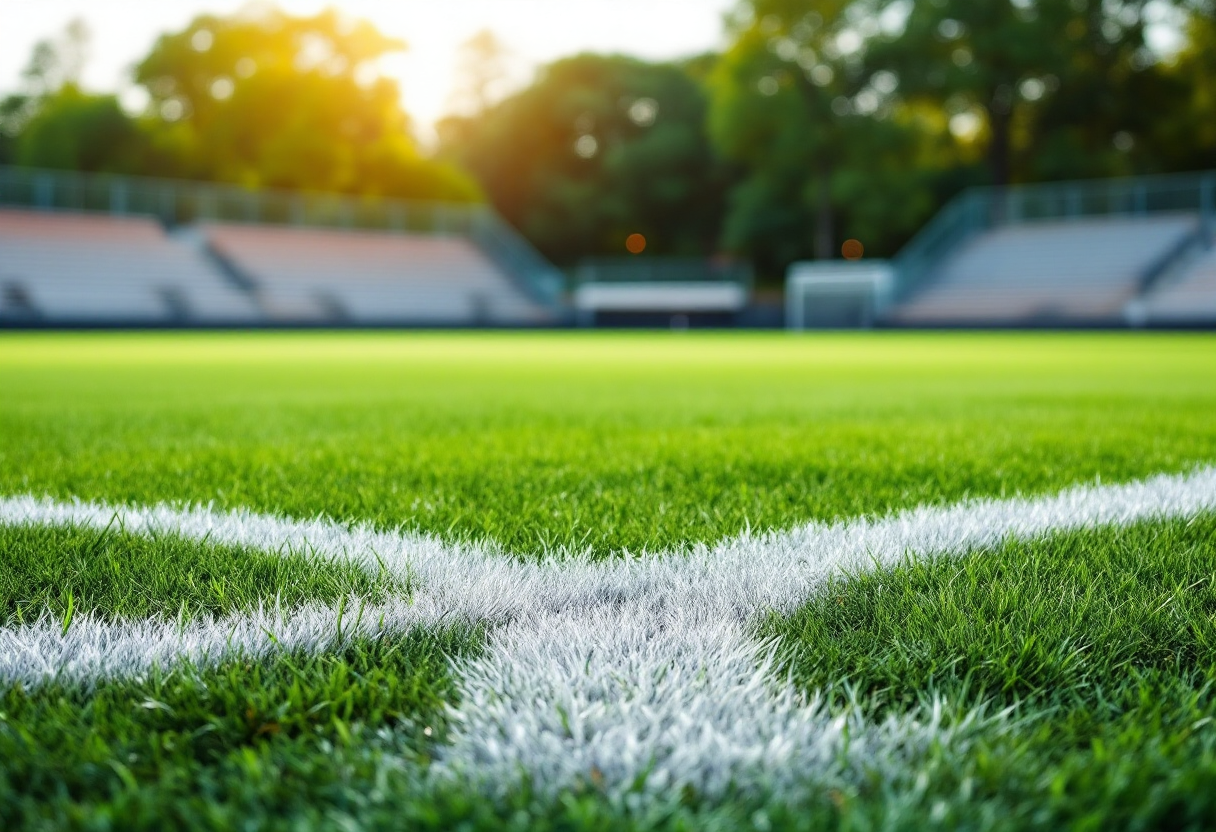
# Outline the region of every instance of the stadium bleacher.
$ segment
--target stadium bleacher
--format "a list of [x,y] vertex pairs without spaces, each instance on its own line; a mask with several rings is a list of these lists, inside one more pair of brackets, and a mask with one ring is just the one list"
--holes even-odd
[[502,325],[536,324],[545,320],[545,311],[527,298],[473,243],[463,237],[266,226],[207,224],[199,230],[211,251],[252,284],[262,310],[271,320],[325,323],[382,323]]
[[[0,167],[0,326],[114,325],[183,326],[237,325],[532,326],[564,323],[635,326],[746,325],[752,278],[747,263],[656,258],[601,258],[584,262],[568,295],[565,277],[488,207],[241,189],[235,186]],[[818,281],[815,294],[793,305],[792,325],[997,326],[1216,326],[1216,255],[1211,248],[1216,219],[1216,172],[967,190],[956,198],[891,261],[832,262],[833,268],[888,268],[890,279],[871,286],[855,323],[821,313],[845,297],[853,310],[859,300],[855,281]]]
[[889,319],[900,324],[949,324],[1122,323],[1125,304],[1137,297],[1152,270],[1198,232],[1198,214],[1171,213],[1139,217],[1097,217],[1012,224],[977,234],[945,258],[921,290],[890,312]]
[[1140,308],[1146,323],[1162,325],[1185,325],[1216,322],[1216,246],[1205,247],[1175,275],[1157,285],[1142,299]]
[[563,276],[487,206],[479,204],[424,202],[242,188],[231,185],[0,166],[0,326],[184,326],[235,325],[536,326],[561,320]]
[[79,323],[171,324],[250,323],[259,316],[251,298],[229,283],[197,251],[170,238],[153,218],[0,209],[0,318],[12,320],[37,320]]

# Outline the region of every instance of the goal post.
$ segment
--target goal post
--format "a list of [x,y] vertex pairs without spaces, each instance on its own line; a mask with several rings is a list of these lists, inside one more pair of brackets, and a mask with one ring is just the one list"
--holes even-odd
[[792,264],[787,272],[786,289],[786,326],[792,330],[827,328],[868,328],[873,326],[889,302],[894,282],[894,269],[887,261],[837,261],[801,262]]

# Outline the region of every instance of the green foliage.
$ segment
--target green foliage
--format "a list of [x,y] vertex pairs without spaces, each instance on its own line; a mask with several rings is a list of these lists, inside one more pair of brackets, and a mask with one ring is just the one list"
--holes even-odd
[[[580,55],[553,62],[528,88],[493,104],[502,76],[502,47],[488,32],[465,45],[461,112],[439,124],[442,150],[436,159],[418,150],[396,84],[378,73],[377,62],[405,45],[333,10],[298,18],[259,4],[228,16],[206,15],[159,39],[134,70],[152,103],[139,119],[123,113],[114,97],[79,92],[89,33],[80,22],[34,48],[21,89],[0,102],[0,163],[184,177],[241,184],[424,199],[475,200],[484,195],[549,257],[568,266],[589,255],[622,254],[628,234],[646,235],[649,254],[707,256],[721,253],[748,257],[764,280],[778,279],[793,259],[835,256],[845,238],[860,239],[870,255],[891,256],[947,200],[969,185],[1195,170],[1216,167],[1215,8],[1210,0],[740,0],[727,20],[729,43],[724,52],[677,63],[652,63],[621,56]],[[1153,27],[1165,25],[1181,36],[1177,55],[1154,46]]]
[[40,100],[32,117],[23,126],[15,142],[14,161],[24,166],[96,172],[132,173],[140,171],[148,141],[136,122],[125,113],[114,96],[86,94],[71,84]]
[[730,195],[722,239],[728,248],[750,254],[771,274],[795,258],[834,256],[843,238],[860,238],[871,253],[890,255],[950,196],[965,185],[1103,176],[1210,167],[1216,158],[1203,152],[1210,107],[1205,102],[1210,9],[1194,11],[1187,50],[1172,66],[1150,48],[1146,32],[1165,7],[1144,0],[1049,2],[1002,0],[947,0],[911,3],[901,0],[743,0],[731,18],[732,42],[712,78],[711,133],[720,152],[743,165],[747,175]]
[[688,68],[670,64],[650,64],[626,57],[583,55],[550,64],[532,86],[473,117],[450,119],[443,127],[446,151],[476,175],[498,210],[555,261],[568,264],[588,254],[624,254],[627,235],[644,233],[651,254],[711,254],[716,250],[720,207],[730,174],[712,153],[705,131],[706,96]]
[[1078,0],[1074,2],[994,0],[943,0],[931,3],[882,2],[873,4],[876,15],[907,14],[899,30],[878,34],[866,45],[865,70],[892,72],[897,79],[900,99],[928,104],[951,118],[971,118],[958,123],[960,139],[984,148],[990,181],[1000,186],[1015,180],[1075,178],[1153,171],[1158,167],[1152,157],[1126,158],[1135,141],[1178,104],[1185,92],[1164,75],[1161,62],[1145,41],[1148,25],[1161,4],[1143,0]]
[[405,46],[381,34],[367,22],[348,20],[332,10],[299,19],[265,6],[227,17],[201,16],[182,31],[162,36],[136,69],[135,79],[146,87],[152,99],[152,125],[158,144],[173,156],[177,174],[243,184],[431,199],[464,200],[477,198],[477,187],[454,169],[421,157],[409,135],[409,122],[401,108],[399,86],[376,73],[374,61]]
[[1078,481],[1128,479],[1216,459],[1216,341],[1204,336],[885,335],[881,338],[729,334],[371,334],[279,335],[9,335],[0,340],[0,493],[30,493],[144,504],[176,499],[304,517],[322,516],[422,529],[452,539],[490,539],[523,556],[562,546],[608,553],[673,547],[735,534],[981,495],[1053,490]]
[[130,534],[115,526],[103,531],[70,527],[0,527],[0,624],[10,626],[35,620],[47,611],[60,620],[85,611],[104,618],[139,620],[156,616],[185,621],[201,614],[218,616],[266,604],[289,609],[308,601],[333,602],[355,595],[373,604],[390,594],[403,594],[409,589],[388,574],[370,575],[348,563],[321,560],[304,552],[269,553],[228,546],[201,544],[166,535],[154,537]]
[[1144,131],[1141,152],[1159,159],[1159,163],[1173,169],[1207,169],[1216,166],[1216,5],[1209,3],[1206,10],[1198,9],[1188,18],[1186,46],[1172,63],[1165,68],[1168,78],[1181,93],[1182,100],[1172,99],[1173,109],[1164,113],[1152,113],[1157,116],[1152,126]]
[[748,14],[736,16],[734,42],[712,76],[711,132],[721,152],[745,166],[749,177],[732,193],[725,234],[726,245],[760,259],[765,271],[779,273],[789,261],[810,256],[833,258],[844,238],[859,238],[875,253],[892,253],[933,210],[930,186],[936,164],[929,151],[930,127],[913,112],[896,110],[885,82],[867,77],[856,53],[843,53],[836,44],[854,35],[853,5],[845,3],[813,4],[783,0],[757,0],[744,6]]
[[[119,169],[135,149],[131,141],[132,127],[111,96],[88,96],[79,89],[91,34],[83,21],[77,19],[69,23],[59,37],[41,40],[36,43],[22,72],[22,88],[0,100],[0,164],[34,164],[45,161],[52,165],[91,170]],[[37,116],[37,135],[24,135]]]
[[21,94],[11,94],[0,99],[0,164],[12,164],[14,160],[16,140],[24,126],[30,106],[28,96]]
[[135,80],[146,88],[152,104],[140,119],[125,114],[114,96],[84,94],[77,85],[88,31],[75,24],[61,40],[39,42],[24,73],[26,89],[0,102],[0,160],[28,166],[194,178],[257,187],[269,186],[409,198],[465,201],[480,199],[479,187],[456,167],[425,157],[414,144],[397,85],[376,72],[375,61],[405,45],[382,35],[369,24],[328,11],[309,17],[293,17],[267,6],[253,7],[228,17],[202,15],[180,32],[164,35],[135,69]]

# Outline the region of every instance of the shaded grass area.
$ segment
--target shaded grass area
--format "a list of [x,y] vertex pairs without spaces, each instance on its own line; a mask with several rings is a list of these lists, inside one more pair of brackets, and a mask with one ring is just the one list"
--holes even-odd
[[12,626],[35,620],[48,613],[66,623],[77,613],[93,613],[105,619],[139,620],[156,616],[184,621],[203,615],[217,616],[277,603],[287,610],[311,601],[330,602],[353,596],[377,603],[390,595],[408,593],[404,582],[384,571],[373,575],[350,563],[299,552],[265,552],[247,548],[203,543],[165,534],[153,535],[133,534],[116,527],[100,530],[81,527],[0,526],[0,625]]
[[562,547],[608,552],[667,548],[739,533],[977,496],[1054,490],[1079,481],[1129,479],[1216,460],[1216,339],[1201,335],[1075,335],[897,334],[807,337],[740,334],[278,334],[8,335],[0,338],[0,491],[138,503],[184,500],[304,517],[324,515],[463,538],[489,539],[521,554]]
[[71,685],[52,685],[32,691],[12,687],[0,693],[0,828],[232,828],[259,825],[287,826],[289,820],[353,810],[390,770],[423,766],[445,733],[444,705],[453,701],[450,660],[477,652],[482,641],[481,631],[456,627],[440,633],[417,632],[399,639],[356,643],[337,655],[284,655],[257,662],[231,661],[209,670],[181,667],[153,673],[143,680],[101,683],[91,691]]
[[[807,690],[826,688],[856,698],[876,718],[892,712],[910,713],[937,698],[963,709],[985,701],[990,710],[1007,709],[1014,729],[982,736],[966,755],[926,770],[926,793],[939,820],[1001,828],[1066,825],[1072,828],[1205,828],[1216,822],[1216,516],[1058,534],[1033,543],[1013,543],[958,559],[944,558],[838,579],[791,617],[770,616],[762,632],[778,638],[786,669]],[[874,796],[857,795],[863,805]]]

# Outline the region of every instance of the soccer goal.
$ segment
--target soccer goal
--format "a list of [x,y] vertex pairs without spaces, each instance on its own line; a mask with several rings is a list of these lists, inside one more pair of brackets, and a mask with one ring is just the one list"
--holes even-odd
[[890,264],[884,261],[849,262],[845,261],[824,261],[793,263],[787,273],[786,290],[786,326],[793,330],[824,328],[867,328],[872,327],[889,300],[892,291],[894,271]]

